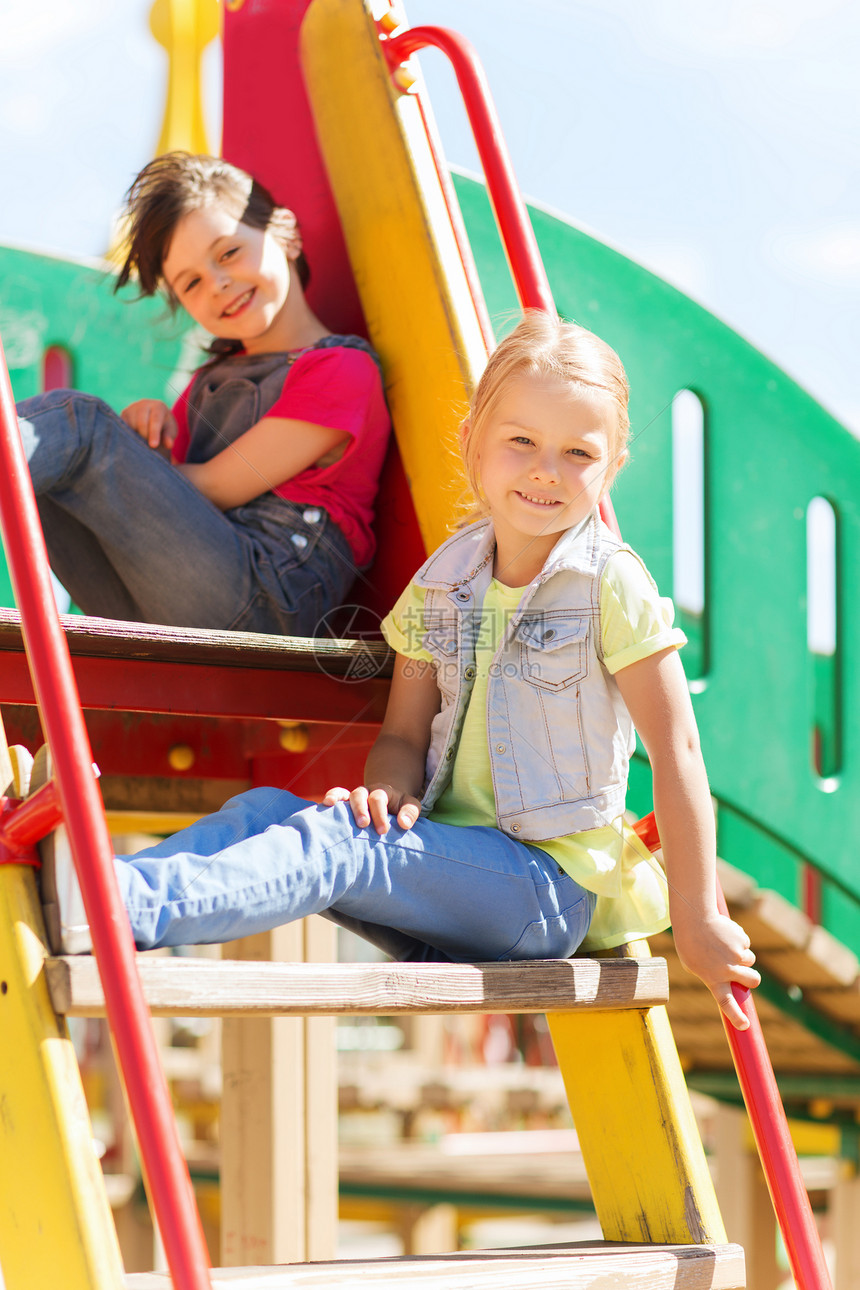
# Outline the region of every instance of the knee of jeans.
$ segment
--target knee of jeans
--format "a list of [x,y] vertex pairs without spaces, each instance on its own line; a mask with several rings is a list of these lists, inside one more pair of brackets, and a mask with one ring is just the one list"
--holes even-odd
[[70,404],[88,406],[94,404],[107,408],[103,400],[81,391],[70,388],[57,388],[22,401],[16,406],[20,415],[28,418],[41,412],[47,411]]

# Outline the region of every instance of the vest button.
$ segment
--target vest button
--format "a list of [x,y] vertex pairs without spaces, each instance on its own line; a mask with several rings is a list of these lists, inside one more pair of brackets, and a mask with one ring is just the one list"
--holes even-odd
[[461,602],[468,602],[471,598],[471,593],[467,590],[460,590],[455,593],[455,599]]
[[518,833],[521,829],[521,824],[514,822],[516,823],[511,824],[510,829],[511,833]]
[[549,629],[543,633],[543,640],[548,641],[552,640],[556,634],[555,629]]
[[449,747],[446,751],[445,758],[448,762],[452,759],[454,755],[454,751],[453,747]]
[[506,746],[503,742],[496,745],[496,749],[497,753],[502,754],[506,753]]
[[476,675],[476,668],[472,665],[468,665],[464,671],[464,679],[469,680],[473,680]]

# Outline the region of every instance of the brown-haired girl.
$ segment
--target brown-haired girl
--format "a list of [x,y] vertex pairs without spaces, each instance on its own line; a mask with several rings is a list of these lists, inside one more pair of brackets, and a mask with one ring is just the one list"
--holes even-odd
[[296,218],[245,172],[217,158],[174,152],[155,159],[138,175],[127,194],[126,227],[129,249],[117,286],[136,278],[143,296],[161,290],[213,336],[210,357],[172,407],[149,397],[133,403],[118,416],[100,400],[72,390],[53,391],[18,405],[20,426],[53,570],[86,614],[175,625],[311,635],[326,612],[344,600],[357,571],[372,560],[372,507],[390,428],[377,361],[366,341],[332,334],[310,309],[304,293],[308,273]]

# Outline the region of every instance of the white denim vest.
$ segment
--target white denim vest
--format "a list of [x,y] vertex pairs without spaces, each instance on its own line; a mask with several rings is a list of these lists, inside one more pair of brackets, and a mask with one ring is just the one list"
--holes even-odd
[[[611,824],[623,812],[630,755],[635,743],[633,725],[615,681],[602,662],[599,597],[601,577],[608,557],[625,547],[593,512],[579,527],[562,535],[537,578],[528,586],[504,632],[492,664],[487,693],[487,730],[498,827],[520,840],[538,842]],[[428,812],[450,782],[452,766],[476,673],[475,648],[485,593],[491,581],[495,540],[491,520],[482,520],[457,532],[428,559],[413,581],[425,590],[423,644],[433,657],[443,704],[432,724],[422,808]]]

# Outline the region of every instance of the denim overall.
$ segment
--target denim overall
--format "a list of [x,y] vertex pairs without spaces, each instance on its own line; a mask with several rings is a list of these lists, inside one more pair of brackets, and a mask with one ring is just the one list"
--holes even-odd
[[[56,390],[18,404],[19,424],[53,570],[79,607],[89,614],[124,620],[311,636],[325,614],[344,599],[356,574],[348,542],[323,509],[290,503],[268,491],[242,506],[221,512],[100,399],[72,390]],[[279,395],[294,354],[225,357],[204,368],[193,385],[189,403],[190,461],[206,461],[265,415]],[[328,337],[314,348],[344,344],[369,349],[359,337]]]

